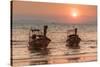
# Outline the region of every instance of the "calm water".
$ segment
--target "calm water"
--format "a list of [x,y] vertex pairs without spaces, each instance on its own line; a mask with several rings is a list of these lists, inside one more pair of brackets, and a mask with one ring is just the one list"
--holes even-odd
[[[67,38],[67,30],[72,28],[71,26],[63,25],[54,25],[54,24],[50,26],[49,27],[48,31],[47,36],[52,40],[48,46],[47,50],[40,51],[38,50],[39,51],[33,50],[32,52],[28,50],[28,45],[29,31],[29,27],[31,27],[30,25],[25,26],[24,24],[21,28],[21,26],[17,26],[17,27],[13,29],[13,36],[12,41],[13,39],[12,46],[13,54],[12,59],[14,67],[15,66],[20,66],[31,65],[48,64],[53,64],[70,63],[74,63],[75,61],[75,63],[79,62],[96,61],[97,51],[96,52],[97,48],[96,43],[97,43],[96,32],[96,27],[95,25],[91,26],[93,25],[77,25],[78,29],[79,28],[78,32],[79,36],[83,39],[82,40],[80,44],[81,49],[80,47],[80,49],[70,49],[64,45],[66,45],[66,42],[65,42]],[[42,26],[44,25],[33,25],[32,27],[35,28],[40,28],[41,30],[43,29]]]

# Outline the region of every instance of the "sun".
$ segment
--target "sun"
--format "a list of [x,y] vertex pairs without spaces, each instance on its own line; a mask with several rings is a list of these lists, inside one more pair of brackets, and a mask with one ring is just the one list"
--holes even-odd
[[77,12],[73,12],[72,15],[73,17],[77,17],[78,16]]
[[71,12],[71,16],[74,17],[78,17],[79,14],[77,10],[75,9],[74,8]]

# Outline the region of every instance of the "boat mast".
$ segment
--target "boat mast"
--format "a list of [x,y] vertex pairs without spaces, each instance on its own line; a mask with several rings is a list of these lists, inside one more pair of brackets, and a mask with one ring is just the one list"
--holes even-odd
[[77,28],[75,28],[75,35],[77,35]]
[[47,30],[48,26],[46,25],[44,25],[44,35],[46,38]]

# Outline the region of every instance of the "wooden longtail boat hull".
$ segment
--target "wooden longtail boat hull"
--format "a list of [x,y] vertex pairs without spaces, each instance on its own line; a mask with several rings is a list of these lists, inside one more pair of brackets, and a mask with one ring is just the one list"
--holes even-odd
[[46,25],[44,25],[44,31],[43,29],[44,32],[43,33],[39,35],[33,32],[40,32],[40,30],[38,29],[31,29],[30,31],[32,34],[29,33],[29,47],[28,45],[29,50],[38,49],[46,49],[47,48],[49,43],[50,43],[51,40],[46,36],[47,32],[47,30],[48,26]]
[[80,44],[79,46],[81,39],[77,36],[79,35],[71,35],[73,36],[69,35],[71,36],[66,40],[67,44],[66,46],[68,46],[70,48],[76,49],[80,48]]
[[33,40],[34,41],[29,42],[29,47],[28,45],[29,49],[29,50],[40,49],[46,49],[47,48],[49,43],[50,43],[51,40],[49,38],[45,37],[45,38]]

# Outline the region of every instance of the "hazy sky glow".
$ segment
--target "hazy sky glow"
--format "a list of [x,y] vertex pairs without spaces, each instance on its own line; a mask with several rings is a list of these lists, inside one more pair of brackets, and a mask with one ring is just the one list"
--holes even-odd
[[14,1],[13,4],[13,15],[15,20],[21,20],[19,21],[26,20],[30,20],[32,22],[35,20],[41,21],[42,20],[49,22],[51,21],[61,23],[66,23],[71,24],[69,23],[74,24],[72,23],[77,24],[83,24],[90,23],[95,24],[97,19],[97,7],[95,6],[86,5],[82,5],[66,4],[62,4],[52,3],[48,3],[32,2],[28,2],[18,1]]

